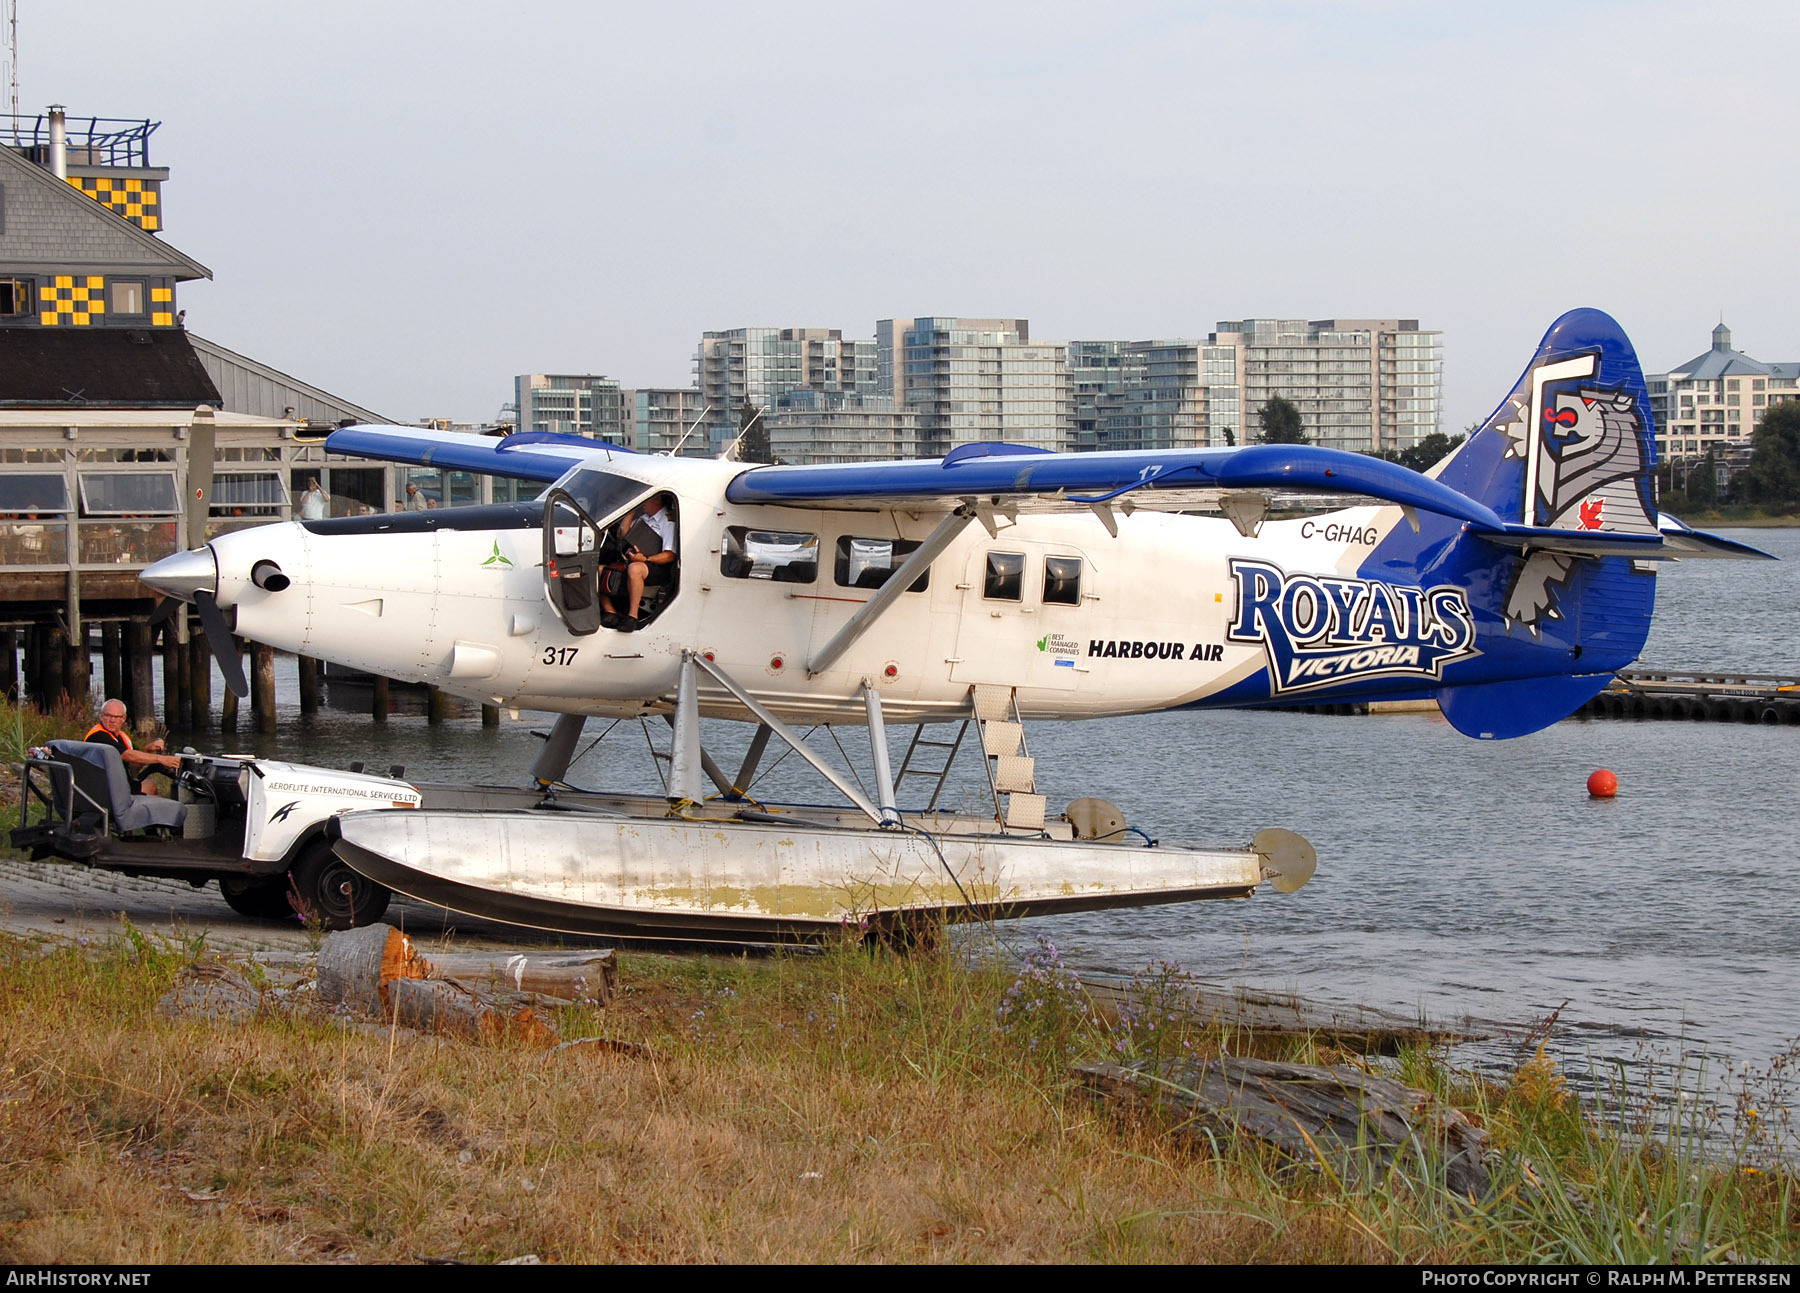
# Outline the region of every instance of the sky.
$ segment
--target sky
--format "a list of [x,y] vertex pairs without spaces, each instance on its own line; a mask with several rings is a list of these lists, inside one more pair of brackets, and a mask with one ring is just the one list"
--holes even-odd
[[1722,316],[1741,350],[1766,361],[1800,361],[1793,61],[1800,5],[1750,3],[1115,3],[701,4],[223,3],[18,0],[20,111],[63,102],[73,114],[156,119],[150,161],[169,168],[163,237],[215,273],[177,294],[193,331],[395,419],[493,420],[519,372],[599,372],[633,385],[688,385],[701,332],[740,326],[827,326],[869,338],[881,317],[1028,317],[1033,340],[1202,337],[1222,319],[1411,317],[1444,334],[1446,431],[1478,421],[1506,394],[1545,329],[1564,309],[1593,305],[1619,318],[1652,372],[1702,353]]

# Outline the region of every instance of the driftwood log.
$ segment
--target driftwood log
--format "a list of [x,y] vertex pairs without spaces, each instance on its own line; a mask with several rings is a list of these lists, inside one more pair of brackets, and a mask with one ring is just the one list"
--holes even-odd
[[517,952],[440,953],[417,958],[418,977],[455,982],[473,990],[497,990],[538,994],[565,1000],[601,1005],[610,1004],[616,990],[618,968],[615,953],[610,950],[559,955]]
[[398,979],[389,984],[393,1021],[402,1026],[479,1043],[491,1043],[509,1039],[542,1046],[554,1045],[560,1040],[556,1030],[527,1007],[512,1010],[502,1007],[483,995],[454,982],[420,979]]
[[1245,1134],[1277,1147],[1298,1161],[1317,1164],[1346,1178],[1399,1169],[1414,1180],[1422,1172],[1454,1194],[1478,1199],[1487,1193],[1489,1180],[1484,1161],[1486,1134],[1458,1110],[1442,1106],[1429,1094],[1348,1066],[1312,1066],[1249,1058],[1223,1057],[1077,1066],[1074,1075],[1093,1091],[1176,1114],[1186,1134],[1220,1135]]
[[317,957],[317,994],[322,1005],[345,1008],[372,1018],[476,1041],[493,1041],[505,1037],[546,1045],[558,1041],[554,1028],[531,1009],[532,996],[606,1004],[617,986],[616,956],[611,950],[574,954],[488,952],[423,955],[406,935],[382,923],[328,935]]
[[317,989],[320,1002],[328,1006],[346,1006],[352,1011],[378,1018],[385,1017],[389,1008],[387,985],[395,979],[413,977],[412,968],[415,959],[411,942],[405,935],[383,923],[328,934],[317,956]]

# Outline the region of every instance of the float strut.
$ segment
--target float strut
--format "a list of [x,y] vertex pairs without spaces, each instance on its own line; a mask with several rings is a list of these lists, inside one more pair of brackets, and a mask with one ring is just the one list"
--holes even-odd
[[881,825],[900,825],[901,816],[895,804],[896,795],[894,789],[880,695],[873,683],[865,678],[863,689],[878,801],[881,812]]
[[701,802],[705,796],[701,778],[703,772],[699,733],[696,678],[693,653],[684,653],[680,668],[678,690],[673,722],[673,739],[668,796],[673,801]]
[[585,715],[565,714],[558,717],[544,749],[540,752],[531,769],[531,776],[540,787],[547,788],[563,779],[573,759],[575,748],[587,720]]

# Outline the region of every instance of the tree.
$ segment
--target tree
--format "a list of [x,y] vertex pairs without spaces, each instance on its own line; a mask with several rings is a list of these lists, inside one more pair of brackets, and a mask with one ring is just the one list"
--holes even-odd
[[1743,494],[1747,501],[1767,506],[1790,507],[1800,502],[1800,401],[1789,400],[1769,408],[1753,437],[1751,458],[1742,475]]
[[1699,509],[1715,507],[1718,501],[1716,449],[1709,448],[1701,460],[1692,464],[1686,474],[1685,485],[1686,502],[1689,507]]
[[737,457],[739,461],[758,463],[772,463],[774,459],[764,420],[759,409],[746,398],[739,410],[740,428]]
[[1462,443],[1467,436],[1460,434],[1452,437],[1440,432],[1433,432],[1424,437],[1411,447],[1401,450],[1394,456],[1394,460],[1415,471],[1424,472],[1434,466]]
[[1258,414],[1262,429],[1257,438],[1257,443],[1270,444],[1306,444],[1311,442],[1305,432],[1300,412],[1295,404],[1276,394],[1263,405]]

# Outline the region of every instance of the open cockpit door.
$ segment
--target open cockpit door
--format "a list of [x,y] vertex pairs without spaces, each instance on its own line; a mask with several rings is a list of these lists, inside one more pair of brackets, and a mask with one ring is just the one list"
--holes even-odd
[[543,531],[543,562],[546,595],[553,609],[572,635],[594,634],[602,625],[599,580],[601,561],[600,527],[573,496],[561,488],[552,488],[545,497]]

